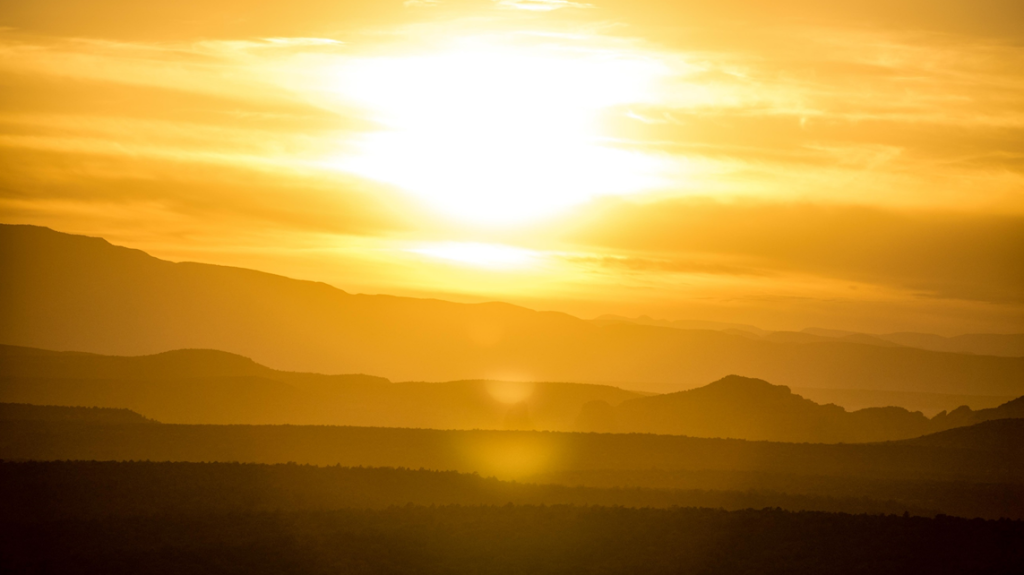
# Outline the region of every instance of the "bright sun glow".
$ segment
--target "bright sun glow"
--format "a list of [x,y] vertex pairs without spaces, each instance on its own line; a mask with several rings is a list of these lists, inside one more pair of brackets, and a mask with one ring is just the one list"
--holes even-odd
[[519,222],[549,215],[598,195],[634,192],[658,185],[659,162],[651,156],[614,147],[602,139],[597,126],[597,113],[610,107],[648,99],[662,68],[652,61],[595,50],[496,47],[469,41],[459,50],[428,55],[370,58],[353,61],[339,71],[335,92],[371,109],[384,129],[361,138],[357,153],[338,162],[340,167],[372,179],[390,183],[419,196],[444,213],[483,224]]
[[438,259],[481,267],[502,268],[513,268],[526,266],[538,259],[539,254],[530,250],[503,245],[478,243],[443,242],[434,244],[429,244],[406,250],[406,251],[423,255]]

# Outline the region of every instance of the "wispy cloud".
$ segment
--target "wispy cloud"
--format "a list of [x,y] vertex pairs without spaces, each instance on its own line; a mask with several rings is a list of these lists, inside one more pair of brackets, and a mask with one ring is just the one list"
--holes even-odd
[[323,46],[333,46],[345,44],[338,40],[326,38],[281,37],[272,37],[263,39],[273,45],[279,46],[294,47]]
[[592,4],[574,2],[567,0],[495,0],[498,6],[511,9],[543,12],[557,10],[567,8],[591,8]]
[[1000,303],[1024,303],[1020,287],[1024,282],[1024,216],[943,211],[891,210],[852,205],[819,205],[808,203],[725,203],[702,200],[667,200],[644,204],[608,199],[592,222],[568,235],[579,244],[630,256],[599,259],[600,264],[630,268],[655,267],[682,272],[720,274],[794,274],[886,286],[930,296]]
[[692,256],[679,258],[657,257],[648,257],[623,255],[563,254],[559,258],[570,264],[604,269],[616,273],[633,272],[639,275],[644,275],[652,272],[691,275],[715,275],[765,277],[777,274],[767,269],[760,269],[754,266],[730,263],[731,255],[702,256]]

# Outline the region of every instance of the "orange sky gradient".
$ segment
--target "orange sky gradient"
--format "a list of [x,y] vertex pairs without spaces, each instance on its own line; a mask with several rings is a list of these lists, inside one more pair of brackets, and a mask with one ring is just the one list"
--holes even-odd
[[458,301],[504,301],[591,317],[606,313],[737,322],[778,330],[815,326],[871,332],[924,331],[945,334],[1024,331],[1024,26],[1024,3],[1015,0],[826,2],[469,0],[239,2],[222,0],[165,2],[35,0],[0,3],[0,220],[93,235],[164,258],[234,265],[327,282],[347,291],[437,297]]

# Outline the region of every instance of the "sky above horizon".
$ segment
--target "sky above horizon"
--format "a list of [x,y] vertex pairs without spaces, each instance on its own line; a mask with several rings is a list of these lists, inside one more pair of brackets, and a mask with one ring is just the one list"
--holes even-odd
[[98,236],[166,258],[242,266],[329,283],[347,291],[478,301],[498,300],[592,317],[605,313],[745,323],[775,330],[815,326],[871,332],[1024,332],[1024,27],[1024,4],[1015,0],[815,2],[808,0],[695,2],[525,0],[168,2],[38,0],[0,3],[0,220]]

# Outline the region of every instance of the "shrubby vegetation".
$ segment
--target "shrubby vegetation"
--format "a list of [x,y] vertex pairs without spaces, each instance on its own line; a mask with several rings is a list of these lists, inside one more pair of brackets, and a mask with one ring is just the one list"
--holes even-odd
[[418,429],[311,426],[121,425],[68,422],[0,422],[0,457],[7,459],[59,460],[64,459],[191,461],[237,461],[261,463],[283,463],[291,461],[321,465],[428,468],[473,472],[505,478],[522,478],[536,473],[590,470],[700,469],[913,480],[935,480],[1024,483],[1024,419],[992,421],[943,433],[949,444],[915,440],[869,444],[826,445],[761,442],[660,435],[490,431],[453,431]]
[[243,512],[123,516],[84,520],[4,516],[2,522],[7,536],[0,538],[0,569],[6,572],[139,574],[144,573],[303,573],[532,574],[565,573],[868,573],[872,574],[941,573],[1019,573],[1024,563],[1024,522],[967,520],[942,516],[932,519],[911,517],[761,510],[732,511],[687,508],[653,509],[557,506],[454,506],[428,507],[411,505],[384,509],[290,512]]
[[198,514],[222,512],[363,508],[381,508],[403,504],[440,505],[568,504],[667,508],[677,506],[735,509],[778,507],[789,509],[860,513],[905,513],[933,516],[939,511],[904,501],[851,497],[811,496],[760,490],[685,490],[622,488],[595,488],[513,483],[453,472],[383,468],[320,467],[291,464],[273,465],[218,463],[81,462],[0,462],[0,492],[19,494],[0,501],[0,512],[9,516],[66,517],[81,518],[139,514]]
[[[447,484],[457,496],[396,498],[398,491],[386,492],[374,505],[401,503],[575,503],[621,505],[686,505],[737,508],[766,506],[827,511],[943,513],[967,517],[1024,518],[1024,461],[1020,449],[1024,420],[1002,420],[950,431],[919,440],[867,445],[790,444],[645,435],[472,431],[286,426],[201,426],[30,421],[0,421],[0,457],[11,459],[66,460],[234,461],[271,464],[293,462],[324,466],[400,467],[446,470],[564,486],[533,490],[520,489],[512,500],[498,488],[483,499],[466,499],[472,489],[454,478]],[[256,477],[304,486],[314,494],[330,473],[340,474],[330,481],[355,481],[359,476],[340,472],[284,471],[232,472],[221,469],[216,476],[237,487],[226,491],[228,497],[254,489],[245,485]],[[153,472],[153,481],[173,494],[177,484],[160,479],[186,473],[185,486],[201,477],[184,466]],[[127,485],[150,468],[123,468]],[[618,489],[637,487],[678,490],[671,495]],[[566,488],[581,485],[606,489],[581,495]],[[329,495],[346,505],[344,492],[337,489]]]
[[35,421],[97,423],[120,423],[124,424],[145,423],[158,423],[127,409],[94,407],[56,406],[47,406],[13,403],[0,403],[0,421]]

